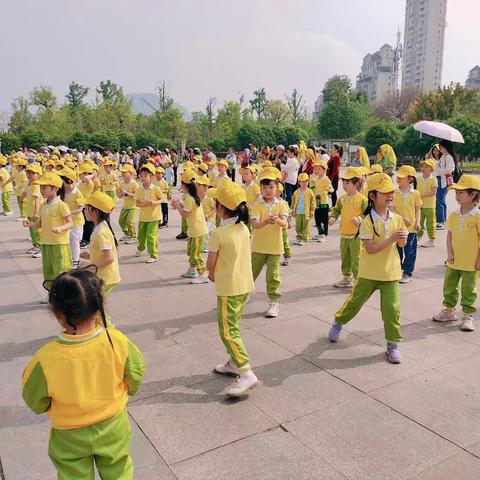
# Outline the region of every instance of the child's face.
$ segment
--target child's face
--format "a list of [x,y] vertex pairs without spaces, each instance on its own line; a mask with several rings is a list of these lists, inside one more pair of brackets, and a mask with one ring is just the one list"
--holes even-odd
[[270,180],[270,181],[267,185],[262,184],[261,187],[261,194],[264,200],[271,200],[275,198],[276,197],[277,185],[275,181],[274,180]]
[[44,170],[47,171],[52,171],[53,167],[52,165],[45,165],[45,166]]
[[141,180],[143,185],[149,185],[151,182],[151,173],[144,169],[140,171],[140,180]]
[[84,211],[85,211],[85,216],[87,221],[94,221],[95,219],[93,215],[93,209],[91,205],[87,205]]
[[410,186],[410,181],[409,177],[407,177],[401,178],[397,177],[397,183],[401,189],[408,188],[409,184]]
[[424,163],[424,164],[421,165],[421,171],[424,177],[427,177],[431,175],[433,171],[431,167]]
[[122,172],[122,177],[125,182],[129,182],[132,178],[132,176],[131,172]]
[[54,167],[56,168],[54,169],[58,171],[63,169],[63,166],[61,165],[57,165]]
[[219,174],[223,176],[226,172],[226,168],[223,164],[219,164],[217,168],[218,168],[218,170]]
[[314,170],[314,174],[318,177],[323,177],[325,173],[323,168],[321,167],[315,167]]
[[275,198],[280,198],[283,192],[284,191],[279,188],[277,188],[275,196],[277,197]]
[[357,187],[356,184],[353,183],[352,180],[348,180],[344,179],[342,182],[343,188],[348,195],[357,191]]
[[457,203],[461,206],[465,205],[474,204],[477,197],[477,195],[475,192],[469,193],[465,190],[455,190],[455,196]]
[[38,179],[38,174],[32,171],[28,170],[27,170],[26,174],[27,174],[28,181],[30,182],[34,181]]
[[304,190],[307,189],[308,185],[309,182],[307,181],[300,181],[299,183],[300,189]]
[[250,170],[245,170],[243,173],[242,177],[244,182],[248,184],[250,184],[251,183],[253,178],[252,173]]
[[198,196],[202,198],[204,197],[206,193],[208,188],[207,185],[200,184],[196,184],[196,188]]
[[40,187],[41,195],[46,199],[51,199],[55,197],[59,188],[48,185],[41,185]]
[[394,199],[394,191],[386,193],[376,192],[376,196],[373,192],[371,195],[375,195],[374,200],[375,208],[380,210],[382,209],[389,208],[393,205]]
[[163,173],[156,173],[156,179],[159,181],[163,179]]
[[105,168],[104,169],[107,174],[112,172],[113,167],[111,165],[107,165],[103,167]]

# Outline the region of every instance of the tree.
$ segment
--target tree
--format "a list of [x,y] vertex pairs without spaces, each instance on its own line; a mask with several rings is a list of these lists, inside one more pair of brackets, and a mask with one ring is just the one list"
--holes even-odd
[[461,132],[464,138],[465,142],[464,144],[455,144],[456,151],[462,156],[467,156],[480,157],[480,121],[464,115],[460,115],[448,120],[447,123]]
[[0,153],[8,154],[9,153],[21,149],[22,143],[20,137],[14,133],[10,132],[0,133],[0,141],[1,145]]
[[57,100],[51,88],[46,86],[41,86],[39,87],[35,87],[30,94],[30,103],[33,105],[38,107],[44,111],[48,112],[52,112],[56,106]]
[[96,88],[97,97],[97,101],[101,101],[99,102],[110,105],[116,104],[121,102],[125,99],[122,88],[109,80],[105,81],[101,81],[99,87]]
[[157,136],[153,133],[149,131],[144,130],[139,132],[138,132],[135,138],[135,143],[137,148],[144,148],[148,146],[156,148],[158,143],[158,136]]
[[93,133],[91,136],[91,143],[98,144],[105,148],[118,151],[120,148],[120,142],[116,131],[105,129]]
[[90,144],[92,144],[89,134],[83,131],[75,131],[70,137],[68,141],[68,146],[71,148],[81,149],[85,149],[89,147]]
[[214,97],[210,97],[207,103],[206,108],[206,116],[208,124],[209,131],[211,136],[213,131],[214,117],[214,112],[216,104],[216,98]]
[[66,96],[68,103],[69,107],[73,110],[77,110],[79,108],[84,105],[83,100],[87,96],[89,89],[88,87],[85,87],[74,81],[70,83],[67,95]]
[[29,100],[26,98],[21,96],[13,100],[11,107],[12,113],[10,118],[9,127],[11,131],[15,133],[19,133],[23,131],[27,128],[32,125],[33,121],[33,116],[29,109]]
[[401,132],[401,137],[395,148],[396,153],[402,155],[408,155],[422,157],[428,152],[433,144],[436,143],[435,139],[427,135],[422,135],[413,128],[413,126],[409,126]]
[[178,146],[181,143],[185,136],[185,124],[182,113],[181,111],[174,107],[169,107],[165,112],[157,112],[155,115],[155,130],[159,137],[163,139],[168,139]]
[[372,155],[375,153],[382,144],[388,144],[395,146],[400,139],[400,134],[396,126],[392,123],[384,121],[380,121],[371,125],[365,133],[365,138],[364,145],[367,151]]
[[257,120],[261,119],[266,106],[268,101],[266,95],[265,89],[261,87],[261,89],[254,91],[254,98],[249,102],[252,109],[257,115]]
[[405,120],[409,111],[410,106],[420,94],[419,90],[410,87],[392,93],[387,95],[379,102],[375,106],[375,116],[380,119],[398,122]]
[[31,148],[37,150],[46,145],[47,143],[47,137],[42,131],[37,128],[29,128],[23,132],[20,136],[22,147]]
[[225,103],[223,107],[218,109],[215,124],[215,136],[220,137],[225,137],[230,136],[237,131],[240,126],[241,122],[241,114],[240,112],[241,108],[240,104],[236,102],[231,101],[226,103]]
[[292,113],[292,117],[293,123],[297,123],[306,117],[306,111],[305,102],[303,99],[303,95],[298,93],[298,92],[295,88],[290,96],[286,96],[288,106]]
[[165,80],[161,80],[157,85],[157,92],[159,100],[159,108],[160,112],[164,112],[173,106],[174,100],[169,94],[170,90],[170,86]]
[[275,124],[279,124],[290,123],[292,120],[292,111],[289,107],[284,104],[282,100],[269,100],[266,105],[264,111],[264,118],[270,121]]

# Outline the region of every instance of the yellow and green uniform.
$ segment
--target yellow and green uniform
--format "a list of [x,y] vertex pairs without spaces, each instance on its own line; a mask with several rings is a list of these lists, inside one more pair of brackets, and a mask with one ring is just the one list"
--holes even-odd
[[118,178],[117,174],[113,171],[109,173],[104,171],[99,174],[99,178],[101,185],[102,192],[108,194],[115,201],[115,194],[117,187],[118,182]]
[[430,240],[434,240],[436,236],[436,230],[435,226],[436,218],[436,195],[425,197],[426,194],[431,194],[433,188],[437,188],[438,183],[436,178],[432,175],[426,178],[422,175],[417,177],[417,190],[419,191],[422,201],[422,205],[420,211],[421,214],[420,219],[420,229],[417,236],[422,239],[425,229]]
[[[273,301],[277,300],[281,297],[280,288],[281,279],[280,274],[280,257],[284,252],[282,229],[281,225],[276,224],[272,225],[266,225],[262,228],[254,228],[252,235],[252,270],[255,281],[266,263],[267,267],[266,274],[267,292],[268,297]],[[289,214],[289,209],[287,203],[279,199],[275,199],[270,203],[265,202],[264,198],[259,198],[252,208],[251,215],[252,221],[260,222],[266,220],[271,214],[285,219]]]
[[249,185],[243,185],[247,199],[247,205],[249,209],[250,210],[260,195],[260,189],[259,185],[252,181]]
[[130,455],[130,426],[125,408],[129,395],[135,395],[142,381],[145,367],[144,358],[136,346],[121,332],[112,328],[107,329],[113,348],[104,329],[98,326],[91,331],[81,335],[60,334],[57,339],[48,343],[36,352],[24,371],[23,378],[22,396],[27,406],[37,414],[48,413],[52,423],[49,444],[49,455],[57,470],[59,479],[67,480],[71,479],[94,480],[94,461],[102,478],[133,479],[133,465]]
[[328,198],[329,190],[332,186],[329,178],[325,175],[320,177],[315,174],[310,174],[310,186],[315,196],[316,202],[317,207],[324,205],[328,206]]
[[119,188],[124,192],[122,209],[121,209],[119,217],[119,224],[124,234],[132,238],[136,238],[135,223],[135,219],[137,208],[135,202],[135,194],[139,187],[137,182],[132,179],[129,183],[123,182],[120,183]]
[[341,264],[342,275],[346,278],[356,278],[358,274],[358,269],[361,247],[361,240],[357,238],[358,228],[352,221],[355,217],[362,217],[368,203],[367,197],[358,192],[352,195],[345,194],[339,198],[336,204],[330,211],[329,216],[336,219],[341,216],[339,231],[340,235],[340,242]]
[[[140,207],[139,213],[138,236],[138,251],[144,251],[146,247],[151,258],[158,258],[158,225],[162,218],[162,216],[160,204],[147,207]],[[150,200],[157,201],[162,199],[162,193],[160,188],[152,183],[147,189],[142,185],[139,186],[134,195],[135,201],[141,201],[142,202]]]
[[[40,186],[34,182],[28,185],[26,192],[26,207],[25,211],[27,219],[31,222],[36,222],[40,219],[35,216],[35,205],[39,200],[40,206],[43,202],[43,198],[40,191]],[[40,234],[39,229],[30,226],[29,231],[30,235],[34,248],[41,248]]]
[[7,213],[12,211],[10,201],[11,193],[13,190],[13,185],[11,181],[9,181],[11,177],[9,171],[4,167],[0,167],[0,185],[2,192],[2,204],[3,212]]
[[194,198],[190,195],[186,193],[183,204],[183,210],[190,213],[186,216],[188,241],[187,248],[187,254],[189,258],[189,264],[191,268],[195,268],[199,274],[203,274],[206,270],[206,267],[203,255],[205,240],[208,230],[202,205],[197,205]]
[[217,317],[219,333],[227,351],[236,367],[243,371],[250,369],[249,358],[239,331],[240,322],[242,317],[244,307],[249,293],[254,290],[254,283],[251,266],[249,261],[251,254],[250,248],[249,229],[242,223],[236,224],[236,217],[223,221],[221,226],[212,233],[209,243],[209,251],[217,253],[217,259],[214,274],[217,297]]
[[475,304],[477,296],[477,277],[476,262],[479,254],[480,244],[480,212],[477,205],[472,210],[465,215],[461,214],[461,210],[451,213],[447,219],[446,225],[448,230],[451,234],[451,239],[452,251],[454,260],[453,263],[447,263],[443,289],[444,300],[443,305],[448,308],[455,308],[459,297],[458,286],[461,279],[461,304],[463,312],[469,314],[477,312]]
[[420,194],[417,190],[410,188],[407,192],[403,192],[400,190],[396,190],[394,196],[394,204],[395,212],[401,216],[401,217],[410,221],[410,225],[407,227],[408,233],[416,233],[416,209],[422,206],[422,202]]
[[90,197],[94,190],[94,184],[93,180],[87,180],[84,182],[80,182],[78,186],[78,188],[82,194],[84,198],[86,198]]
[[22,169],[16,174],[15,179],[15,187],[16,195],[21,217],[25,217],[25,197],[28,184],[28,181],[25,169]]
[[315,196],[311,189],[302,190],[301,188],[295,191],[292,198],[291,210],[295,212],[296,228],[297,239],[301,241],[308,241],[310,236],[310,222],[312,217],[313,217],[316,204],[315,201]]
[[[288,222],[288,226],[282,228],[282,240],[284,249],[284,253],[283,255],[285,259],[290,259],[292,256],[291,252],[291,248],[288,233],[288,231],[290,227],[290,222],[287,217]],[[281,198],[280,199],[283,203],[284,207],[289,211],[290,209],[288,204],[286,200]]]
[[[385,336],[388,342],[395,343],[401,340],[400,329],[400,315],[399,280],[402,274],[401,265],[396,243],[392,242],[378,252],[370,254],[365,249],[361,249],[358,276],[351,294],[335,315],[335,321],[343,326],[356,316],[362,307],[376,290],[380,290],[380,308],[384,324]],[[363,219],[360,227],[359,238],[363,240],[371,240],[375,243],[380,243],[391,236],[395,230],[401,229],[406,230],[405,225],[401,216],[395,213],[389,212],[386,220],[380,217],[373,209],[370,215]]]

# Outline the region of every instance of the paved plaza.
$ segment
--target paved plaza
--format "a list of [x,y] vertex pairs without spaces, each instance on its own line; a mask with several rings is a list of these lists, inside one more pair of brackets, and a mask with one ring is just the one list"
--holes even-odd
[[[174,239],[179,230],[179,217],[173,211],[169,228],[159,231],[161,261],[150,266],[134,256],[135,245],[119,247],[122,281],[109,299],[108,308],[114,323],[136,343],[146,356],[147,368],[143,386],[128,406],[133,428],[133,452],[137,480],[164,480],[365,479],[479,480],[480,472],[480,325],[475,333],[461,332],[456,324],[434,324],[430,317],[441,308],[446,232],[439,232],[437,249],[419,249],[414,281],[401,287],[403,364],[396,366],[385,361],[385,343],[378,296],[372,297],[355,320],[347,325],[338,344],[329,343],[327,335],[334,314],[349,293],[331,285],[340,278],[338,226],[333,227],[328,243],[294,247],[291,265],[282,269],[281,315],[276,319],[263,318],[266,307],[264,275],[257,280],[257,290],[247,305],[241,331],[255,371],[262,383],[242,401],[227,401],[222,393],[231,380],[211,373],[214,366],[227,358],[217,332],[214,289],[212,285],[191,285],[179,276],[186,268],[185,242]],[[49,420],[46,415],[34,416],[23,403],[20,394],[22,372],[33,352],[56,335],[58,327],[45,306],[38,303],[45,293],[42,289],[41,261],[23,253],[29,248],[28,231],[12,218],[0,219],[0,477],[9,480],[53,479],[56,475],[47,455]],[[449,206],[454,209],[454,197],[449,193]],[[117,230],[118,210],[112,218]]]

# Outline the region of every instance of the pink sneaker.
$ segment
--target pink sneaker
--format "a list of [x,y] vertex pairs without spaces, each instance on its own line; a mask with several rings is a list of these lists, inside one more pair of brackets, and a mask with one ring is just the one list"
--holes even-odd
[[445,322],[456,321],[456,319],[455,312],[453,308],[444,308],[437,314],[432,317],[433,320],[437,322]]

